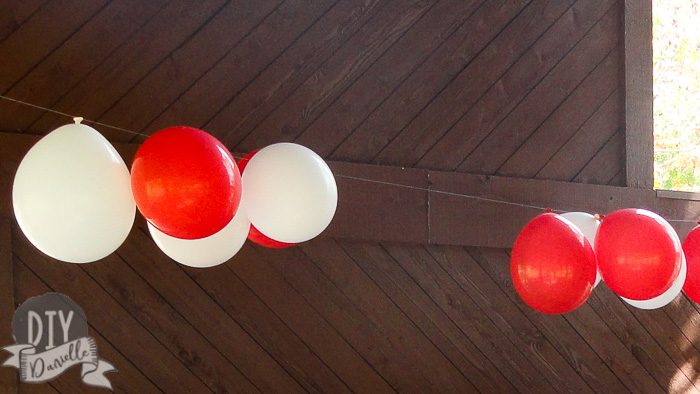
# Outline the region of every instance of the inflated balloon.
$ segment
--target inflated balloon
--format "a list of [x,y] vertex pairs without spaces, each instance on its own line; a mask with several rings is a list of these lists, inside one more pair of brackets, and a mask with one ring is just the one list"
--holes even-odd
[[622,297],[623,300],[629,304],[638,308],[648,310],[657,309],[666,306],[678,296],[683,288],[687,274],[687,266],[685,256],[682,257],[681,268],[678,276],[674,281],[672,286],[665,292],[659,296],[656,297],[649,300],[632,300]]
[[682,247],[684,251],[687,264],[687,276],[683,290],[687,296],[695,302],[700,304],[700,225],[691,230],[683,242]]
[[252,225],[268,237],[286,243],[297,243],[306,241],[318,235],[330,224],[337,206],[337,187],[332,172],[322,158],[308,148],[293,143],[277,143],[264,148],[255,153],[246,166],[242,177],[243,189],[243,202]]
[[136,209],[130,187],[129,172],[123,160],[114,148],[99,132],[88,126],[76,123],[58,128],[40,139],[29,151],[19,165],[13,184],[13,204],[15,215],[20,227],[31,243],[44,253],[56,259],[73,263],[85,263],[98,260],[111,254],[124,242],[133,224]]
[[252,242],[262,246],[270,248],[279,249],[291,247],[297,245],[294,243],[286,243],[275,240],[263,234],[253,226],[251,224],[250,229],[248,236],[248,239]]
[[167,256],[184,265],[200,268],[216,266],[229,260],[241,249],[248,235],[250,225],[245,214],[239,210],[232,220],[221,230],[215,234],[205,238],[190,240],[171,237],[155,228],[152,224],[148,223],[149,232],[157,245]]
[[575,309],[585,302],[593,289],[596,273],[596,263],[594,251],[587,239],[571,222],[554,213],[546,213],[536,217],[527,224],[517,238],[512,251],[511,260],[511,274],[515,290],[527,305],[543,313],[554,314],[566,313]]
[[[600,221],[598,217],[585,212],[569,212],[559,215],[570,221],[582,232],[592,246],[595,244],[595,239],[600,223]],[[601,280],[600,270],[596,269],[596,277],[594,285],[595,289]]]
[[237,210],[241,195],[240,173],[231,155],[222,143],[204,131],[189,127],[172,127],[160,131],[149,137],[137,151],[132,167],[132,187],[137,206],[142,214],[155,228],[172,237],[184,239],[200,239],[215,234],[230,222]]
[[[293,243],[288,243],[277,241],[269,237],[262,233],[254,226],[250,225],[250,230],[248,235],[248,239],[254,243],[265,247],[278,249],[290,247],[296,245]],[[237,162],[239,170],[243,175],[246,166],[249,161],[257,152],[257,150],[254,150]]]
[[655,213],[641,209],[624,209],[613,212],[604,218],[599,228],[595,246],[599,269],[604,280],[608,287],[620,296],[632,300],[650,300],[666,292],[673,284],[681,269],[682,255],[681,243],[672,227],[665,220]]

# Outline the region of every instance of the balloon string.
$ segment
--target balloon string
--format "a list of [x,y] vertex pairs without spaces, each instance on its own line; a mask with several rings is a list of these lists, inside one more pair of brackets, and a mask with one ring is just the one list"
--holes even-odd
[[[334,174],[336,177],[390,186],[439,194],[476,200],[498,204],[515,206],[537,210],[545,212],[549,211],[557,213],[565,213],[573,211],[564,210],[535,205],[520,203],[509,201],[473,195],[451,192],[416,186],[407,185],[396,183],[351,176],[339,174]],[[670,222],[677,222],[698,223],[698,220],[674,219],[665,219]],[[604,214],[599,216],[604,219]]]
[[[0,95],[0,99],[3,99],[15,103],[38,109],[48,112],[63,116],[68,117],[72,119],[76,118],[80,118],[79,116],[70,114],[49,108],[41,106],[20,100],[3,95]],[[149,137],[149,135],[147,134],[137,132],[120,127],[107,124],[93,120],[81,118],[83,122],[89,123],[100,126],[113,129],[135,135],[141,135],[139,136]]]
[[[557,213],[565,213],[570,211],[549,208],[536,205],[526,204],[473,195],[457,193],[415,186],[351,176],[339,174],[335,174],[336,177],[371,183],[379,184],[407,189],[439,194],[493,203],[498,204],[515,206],[542,211],[550,210]],[[0,98],[14,103],[23,105],[70,118],[72,119],[79,118],[85,122],[140,136],[149,137],[149,135],[96,121],[82,118],[78,116],[38,105],[13,98],[0,94]],[[672,219],[665,219],[670,222],[677,222],[698,223],[698,220]],[[243,158],[233,155],[238,160]]]

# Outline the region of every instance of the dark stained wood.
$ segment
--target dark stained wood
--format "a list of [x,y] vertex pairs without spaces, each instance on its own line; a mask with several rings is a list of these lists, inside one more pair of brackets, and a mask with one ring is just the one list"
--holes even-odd
[[389,3],[385,1],[367,0],[339,2],[291,46],[253,80],[206,124],[207,128],[215,131],[228,146],[236,146],[238,150],[243,149],[236,144],[251,132],[254,128],[312,75],[337,50],[356,34],[380,9]]
[[[534,177],[540,179],[571,180],[620,128],[622,101],[621,90],[617,89],[603,103],[577,131],[572,137],[561,146],[557,147],[552,140],[558,137],[552,136],[551,142],[539,148],[544,152],[548,152],[553,147],[558,149],[545,164],[537,163],[537,158],[542,157],[544,153],[533,159],[533,165],[540,165]],[[521,162],[521,174],[526,175],[530,174],[530,166]]]
[[[274,12],[270,14],[242,41],[199,80],[180,95],[176,101],[168,106],[148,127],[153,131],[179,123],[186,119],[188,124],[204,127],[220,108],[228,103],[230,99],[241,91],[263,70],[282,53],[333,6],[334,0],[315,1],[293,0],[285,2]],[[228,75],[225,79],[220,78],[222,74]],[[232,75],[229,70],[237,70]]]
[[[142,279],[148,283],[199,332],[204,336],[259,389],[264,392],[279,390],[286,392],[299,392],[303,389],[293,378],[273,357],[270,353],[249,334],[218,304],[207,295],[205,291],[165,255],[160,252],[158,248],[142,229],[133,232],[118,252],[121,259],[133,269]],[[191,302],[192,298],[198,300],[196,304]],[[139,224],[144,223],[139,219]]]
[[[162,392],[152,381],[141,372],[139,363],[134,360],[130,360],[125,356],[97,331],[91,322],[92,318],[88,316],[89,329],[88,334],[96,339],[99,357],[114,365],[117,371],[106,375],[112,384],[114,390],[118,392],[134,392],[151,393]],[[20,260],[15,256],[13,265],[16,275],[16,284],[18,304],[27,299],[54,290],[48,286]],[[91,390],[80,382],[79,374],[72,374],[68,376],[63,376],[50,383],[62,392],[82,392]],[[32,387],[26,392],[34,392],[35,388],[52,387],[43,385],[21,385],[20,388]]]
[[5,93],[30,70],[34,68],[39,62],[60,45],[107,4],[107,0],[97,0],[83,4],[71,1],[50,1],[36,12],[5,39],[0,44],[0,58],[5,59],[0,65],[0,92]]
[[[0,316],[4,317],[2,320],[6,322],[10,321],[15,309],[15,289],[12,259],[12,233],[11,220],[8,218],[0,218]],[[0,391],[10,393],[17,392],[18,375],[16,370],[12,368],[0,368]],[[3,324],[0,328],[0,339],[3,347],[14,343],[11,324]],[[4,353],[2,357],[7,356]]]
[[248,150],[254,149],[275,142],[293,139],[309,126],[324,111],[359,77],[363,74],[426,13],[436,4],[437,0],[407,1],[394,0],[380,10],[373,18],[373,23],[368,23],[350,40],[332,56],[307,80],[245,138],[236,145]]
[[29,18],[49,0],[29,0],[27,1],[3,2],[0,5],[0,42],[6,38],[15,31]]
[[[619,15],[613,7],[551,70],[489,134],[472,153],[467,156],[458,167],[459,171],[465,172],[496,173],[503,164],[518,149],[541,127],[547,127],[549,121],[556,121],[554,111],[564,110],[557,113],[569,123],[576,125],[575,117],[563,113],[568,106],[584,117],[593,111],[581,104],[579,96],[586,95],[594,97],[606,96],[605,88],[614,87],[618,72],[617,52],[614,48],[618,37],[613,33],[619,29]],[[578,100],[575,104],[570,102]]]
[[[19,100],[28,100],[35,104],[52,107],[62,95],[80,81],[91,71],[98,66],[136,31],[166,4],[166,0],[149,1],[130,0],[126,1],[111,2],[74,33],[71,38],[55,50],[4,94]],[[2,122],[6,128],[14,130],[26,130],[39,113],[35,108],[16,105],[8,106],[10,110],[2,111]]]
[[461,110],[453,115],[454,121],[445,128],[426,136],[421,142],[421,149],[404,156],[403,162],[418,162],[419,166],[440,169],[455,169],[459,167],[460,171],[468,171],[459,166],[473,152],[482,152],[480,146],[496,125],[547,75],[593,27],[597,25],[601,17],[609,12],[615,1],[588,2],[579,0],[571,8],[537,39],[535,43],[503,74],[485,92],[480,90],[478,100],[465,111]]
[[449,37],[470,18],[474,11],[481,5],[482,1],[472,0],[450,0],[439,2],[433,7],[393,45],[359,78],[314,121],[296,136],[290,136],[296,142],[309,147],[325,158],[358,123],[366,118],[365,114],[375,108],[432,54],[443,40]]
[[[288,310],[281,315],[259,296],[235,273],[228,266],[217,266],[206,270],[189,268],[183,268],[210,296],[219,305],[267,350],[307,391],[319,391],[350,392],[349,388],[331,368],[311,349],[309,344],[288,325],[286,318],[288,314],[298,312],[294,310]],[[358,385],[367,383],[359,380]],[[317,332],[313,329],[308,335]],[[322,341],[325,346],[328,341]],[[291,304],[284,307],[290,308]]]
[[498,287],[514,305],[518,307],[564,357],[592,389],[597,392],[624,391],[624,385],[563,316],[544,315],[524,305],[510,287],[510,277],[507,269],[509,256],[501,250],[480,248],[472,248],[466,249],[459,247],[432,246],[427,248],[445,270],[457,280],[470,282],[476,284],[485,291],[491,287],[493,295],[498,293],[494,287]]
[[349,160],[361,162],[369,162],[383,146],[399,133],[408,121],[479,55],[486,45],[490,43],[502,29],[528,5],[530,1],[485,1],[474,14],[432,54],[379,105],[351,130],[347,130],[345,139],[329,156],[335,160]]
[[[384,245],[391,256],[424,288],[431,288],[435,286],[445,292],[447,299],[466,300],[465,293],[478,308],[482,315],[487,316],[493,325],[494,332],[508,339],[515,348],[530,361],[536,372],[534,374],[548,381],[547,385],[553,387],[567,386],[572,390],[578,392],[587,392],[591,389],[533,325],[516,312],[512,304],[508,303],[511,309],[506,312],[501,308],[505,305],[498,302],[498,298],[486,291],[485,285],[476,286],[472,283],[465,283],[454,278],[428,253],[423,246]],[[509,316],[508,321],[500,316]],[[525,387],[534,387],[532,382]],[[428,290],[432,294],[435,290]]]
[[[124,45],[114,52],[102,63],[68,91],[51,107],[68,113],[79,112],[80,116],[94,120],[100,117],[121,97],[130,91],[151,70],[167,58],[172,51],[179,47],[211,18],[225,4],[224,0],[202,0],[194,8],[189,0],[172,0],[161,10]],[[29,130],[40,130],[43,134],[65,123],[66,119],[52,114],[37,112],[37,120],[30,125]]]
[[625,131],[626,176],[627,186],[648,189],[653,188],[653,130],[652,35],[652,0],[624,0],[624,55]]
[[576,176],[574,182],[607,184],[623,167],[623,163],[616,159],[620,157],[624,150],[624,134],[617,132],[610,139],[596,154]]
[[348,256],[337,242],[332,239],[304,244],[303,251],[323,273],[337,287],[353,301],[359,300],[371,308],[374,302],[371,296],[379,288],[438,348],[481,392],[495,391],[508,392],[515,389],[503,375],[473,342],[463,332],[424,292],[420,291],[415,282],[389,258],[374,262],[367,259],[361,259],[356,263]]
[[[450,391],[475,391],[474,387],[459,373],[455,366],[448,363],[417,330],[412,329],[411,325],[396,309],[390,302],[367,304],[353,295],[345,296],[329,281],[309,259],[300,252],[284,251],[261,254],[252,248],[246,250],[250,255],[244,256],[256,261],[267,260],[269,265],[290,283],[318,312],[323,314],[329,322],[338,332],[382,377],[385,383],[375,382],[370,388],[374,391],[382,391],[389,390],[408,391],[431,385],[443,387]],[[431,360],[421,368],[407,361],[419,356]],[[369,289],[362,298],[370,298],[373,289]],[[352,325],[361,325],[351,330]]]
[[[139,360],[138,368],[159,388],[166,392],[176,392],[184,390],[195,392],[204,392],[210,389],[176,358],[167,347],[160,343],[158,338],[143,327],[108,293],[82,270],[79,265],[57,262],[39,253],[21,233],[17,227],[13,231],[13,251],[24,264],[54,290],[70,297],[81,306],[90,320],[91,325],[112,343],[124,344],[119,349],[126,358],[132,360]],[[120,291],[128,293],[129,289],[125,288]]]

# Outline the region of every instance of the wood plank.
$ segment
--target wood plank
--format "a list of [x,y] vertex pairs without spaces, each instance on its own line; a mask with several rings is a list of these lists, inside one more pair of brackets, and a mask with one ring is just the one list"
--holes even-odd
[[[245,149],[235,145],[241,140],[300,86],[339,48],[343,45],[383,7],[387,5],[387,1],[369,0],[352,0],[339,2],[281,55],[225,106],[221,105],[221,110],[206,123],[207,130],[212,130],[226,145],[241,150]],[[344,26],[340,30],[337,26]]]
[[[392,321],[393,311],[382,314],[373,314],[378,308],[376,303],[383,304],[382,298],[375,298],[375,304],[369,311],[363,300],[349,297],[334,286],[313,263],[309,258],[296,248],[282,251],[278,250],[267,250],[263,251],[251,248],[249,258],[268,261],[302,297],[322,315],[371,366],[381,379],[377,379],[371,375],[367,377],[373,382],[364,386],[372,391],[405,391],[411,389],[416,390],[431,384],[427,379],[424,369],[409,360],[415,360],[416,354],[411,354],[410,347],[422,347],[421,337],[414,343],[415,334],[406,329],[411,326],[407,320],[397,324]],[[468,383],[461,387],[473,388]],[[346,271],[351,272],[353,267],[349,266]],[[463,383],[461,375],[458,382]]]
[[450,261],[440,247],[425,248],[421,246],[416,248],[423,257],[419,257],[430,263],[438,264],[460,287],[466,291],[485,313],[489,315],[502,332],[532,361],[534,365],[549,381],[555,387],[568,387],[579,392],[588,392],[592,391],[591,387],[585,382],[566,358],[566,353],[562,353],[505,295],[490,278],[482,272],[477,272],[480,276],[467,275],[465,271],[478,270],[478,264],[461,248],[452,248],[458,253],[462,253],[457,265],[455,260]]
[[[504,375],[514,387],[530,387],[539,392],[553,392],[546,382],[539,377],[532,365],[513,345],[507,338],[497,334],[498,331],[484,314],[479,311],[470,298],[452,290],[450,282],[438,281],[431,277],[416,278],[412,276],[422,290],[461,328],[463,332],[469,336],[494,364],[498,365]],[[380,245],[364,243],[347,243],[343,246],[346,252],[356,263],[365,265],[378,263],[387,260],[384,264],[397,263]],[[430,282],[434,283],[427,287]]]
[[221,392],[234,389],[246,392],[259,392],[260,390],[245,377],[236,366],[211,344],[210,340],[203,335],[197,327],[192,325],[162,297],[119,256],[118,252],[105,258],[98,264],[84,264],[79,267],[119,304],[123,308],[177,357],[180,362],[214,392]]
[[462,115],[448,127],[432,133],[421,141],[421,149],[403,156],[403,163],[416,163],[420,166],[438,169],[451,170],[458,168],[465,157],[477,150],[489,133],[526,95],[582,38],[589,32],[610,9],[614,1],[578,1],[546,31],[537,40],[495,83],[489,86],[488,90],[481,91],[471,100],[476,100],[473,105],[459,111]]
[[237,264],[227,266],[238,276],[268,305],[285,321],[288,325],[337,375],[351,391],[363,391],[370,387],[381,387],[375,372],[371,367],[345,339],[333,328],[329,322],[302,297],[271,265],[280,263],[269,263],[258,258],[246,258],[246,253],[253,252],[246,249],[239,252],[241,256]]
[[667,388],[671,391],[676,391],[680,388],[688,388],[687,392],[700,392],[694,387],[693,383],[676,365],[645,328],[625,306],[623,301],[605,287],[595,290],[587,302],[605,322],[630,352],[656,381],[661,388]]
[[274,111],[250,133],[236,145],[250,150],[276,142],[292,140],[304,130],[362,75],[421,18],[438,0],[411,1],[407,0],[394,0],[384,7],[356,34],[342,47],[335,52],[326,62]]
[[15,31],[40,8],[49,0],[28,0],[26,1],[2,2],[0,5],[0,43]]
[[[75,86],[54,105],[53,109],[69,113],[77,113],[88,119],[98,119],[121,97],[127,93],[154,68],[167,59],[170,54],[185,42],[225,5],[225,0],[202,0],[194,8],[189,0],[173,0],[145,25],[134,34],[126,45],[122,46]],[[39,133],[44,133],[66,123],[66,119],[46,112],[37,114],[36,121],[32,123],[28,130]]]
[[[492,322],[496,334],[507,338],[516,351],[526,358],[536,370],[535,374],[539,376],[549,388],[566,387],[577,392],[591,392],[590,388],[540,332],[509,302],[501,303],[495,295],[487,292],[487,284],[466,283],[454,277],[421,245],[410,246],[383,244],[388,253],[422,286],[431,279],[437,283],[448,283],[457,285],[439,285],[458,304],[464,302],[468,297],[477,306],[481,314]],[[502,308],[507,305],[507,310]]]
[[617,132],[610,139],[600,150],[573,179],[574,182],[579,182],[591,184],[607,184],[620,170],[624,168],[623,156],[624,146],[624,134]]
[[[122,97],[101,117],[101,121],[108,124],[119,124],[128,129],[141,131],[183,93],[197,82],[207,72],[226,56],[254,29],[272,12],[281,4],[282,0],[245,0],[247,1],[230,2],[188,40],[170,54],[167,61],[162,62],[138,83],[135,87]],[[121,141],[129,141],[136,137],[110,130],[106,135],[110,140]],[[216,103],[209,102],[212,107]],[[140,108],[139,112],[133,109]]]
[[500,31],[528,5],[530,1],[487,1],[453,34],[421,65],[391,93],[389,97],[370,113],[368,117],[360,122],[341,144],[328,156],[333,159],[369,163],[380,149],[399,133],[410,120],[456,77],[465,68],[473,61],[476,57],[497,35]]
[[[145,23],[166,4],[166,0],[149,1],[127,0],[128,1],[111,2],[81,27],[63,44],[48,56],[19,81],[5,94],[13,98],[50,108],[66,93],[126,41]],[[15,104],[6,111],[0,112],[0,122],[5,128],[21,131],[26,130],[41,112],[34,108]],[[53,23],[63,23],[60,19]]]
[[[622,99],[622,90],[618,89],[609,96],[601,106],[576,132],[571,138],[567,141],[538,169],[534,178],[540,179],[563,180],[571,180],[604,145],[613,135],[617,131],[621,129]],[[530,168],[524,167],[528,171],[523,173],[528,175]],[[549,151],[549,146],[542,148]]]
[[427,248],[445,268],[452,275],[461,280],[473,282],[481,287],[495,285],[524,314],[557,349],[567,360],[576,371],[594,391],[602,393],[611,392],[621,392],[626,389],[622,383],[588,344],[566,320],[564,316],[546,315],[538,312],[520,302],[518,297],[510,288],[510,277],[508,272],[509,256],[502,251],[495,249],[432,246]]
[[553,2],[534,0],[491,41],[465,68],[418,113],[413,115],[403,127],[400,133],[396,132],[395,136],[374,155],[372,161],[380,163],[399,163],[411,152],[405,152],[407,146],[418,149],[417,155],[422,156],[434,143],[433,139],[437,138],[444,133],[501,77],[542,34],[564,14],[574,2],[573,0]]
[[[58,262],[43,255],[31,245],[18,228],[13,228],[13,251],[22,262],[54,290],[65,294],[77,302],[89,317],[91,325],[113,344],[129,344],[125,346],[119,346],[120,350],[126,358],[137,364],[140,370],[156,385],[165,392],[178,392],[185,390],[196,392],[204,392],[209,391],[208,387],[188,369],[152,334],[140,324],[109,294],[85,273],[79,265]],[[129,292],[127,288],[122,292]]]
[[[306,391],[319,392],[329,391],[342,393],[351,391],[335,373],[287,323],[285,314],[281,316],[264,301],[234,272],[225,264],[204,270],[192,268],[180,267],[194,280],[236,321],[282,365]],[[287,313],[297,312],[293,309]],[[316,329],[310,331],[316,334]],[[291,307],[288,305],[282,309]]]
[[[88,334],[96,339],[99,356],[114,365],[117,371],[106,375],[112,384],[113,388],[116,392],[132,392],[153,393],[162,392],[153,382],[138,369],[140,366],[135,365],[128,359],[110,342],[99,333],[91,323],[92,319],[88,315],[88,323],[89,327]],[[13,262],[16,274],[16,285],[18,301],[23,301],[31,297],[37,296],[54,290],[48,286],[23,263],[16,255]],[[50,383],[62,392],[81,392],[93,390],[83,384],[80,380],[79,374],[73,373]],[[34,385],[24,384],[19,387],[44,387],[49,385]],[[116,347],[129,346],[130,342],[116,343]]]
[[302,250],[314,263],[319,270],[356,304],[364,304],[368,308],[372,308],[375,301],[370,295],[374,294],[378,287],[412,322],[452,363],[462,371],[480,392],[510,392],[515,390],[502,373],[460,329],[416,284],[396,263],[386,264],[389,260],[374,261],[364,260],[358,265],[350,258],[335,240],[319,240],[302,245]]
[[294,139],[295,142],[308,147],[323,157],[327,157],[354,129],[362,121],[390,94],[437,50],[443,42],[470,18],[483,2],[482,0],[445,0],[437,3],[396,42],[360,77],[343,93],[314,121]]
[[325,14],[335,4],[333,0],[314,1],[302,0],[291,0],[285,2],[274,12],[270,14],[246,37],[230,52],[173,103],[146,127],[149,131],[155,131],[172,125],[185,123],[197,127],[205,127],[209,120],[237,94],[241,91]]
[[[597,315],[595,311],[585,302],[581,307],[572,312],[562,315],[591,347],[623,383],[629,391],[634,392],[656,393],[664,391],[644,369],[634,356],[625,347],[605,323],[602,317]],[[512,286],[508,262],[510,257],[502,250],[490,249],[481,249],[482,253],[492,260],[488,265],[489,269],[494,272],[494,276],[506,291],[517,297]],[[522,300],[517,301],[522,304]]]
[[144,230],[145,222],[139,218],[137,226],[141,229],[132,232],[118,252],[123,261],[151,286],[199,332],[209,341],[257,387],[264,392],[279,390],[290,393],[304,391],[301,387],[283,367],[249,334],[218,304],[174,262],[161,252]]
[[[568,107],[584,119],[590,114],[581,101],[585,99],[586,92],[590,102],[601,96],[607,97],[606,89],[616,86],[619,70],[618,58],[616,49],[619,14],[613,6],[603,18],[594,25],[586,34],[522,99],[497,125],[488,135],[457,167],[460,172],[477,172],[487,174],[499,173],[499,168],[541,127],[546,127],[548,122],[556,122],[558,111]],[[576,118],[566,113],[560,115],[560,124],[576,123]]]
[[653,100],[652,63],[653,59],[652,44],[652,0],[624,0],[624,40],[625,126],[626,172],[627,186],[648,189],[653,188]]
[[[12,260],[12,235],[11,220],[8,218],[0,218],[0,316],[4,316],[3,323],[8,323],[13,315],[15,308],[15,283]],[[18,375],[16,370],[12,368],[0,368],[0,391],[11,393],[17,393]],[[0,324],[0,338],[3,347],[14,343],[11,324]]]
[[4,59],[0,64],[0,92],[5,93],[18,81],[43,59],[62,43],[105,6],[107,0],[97,0],[84,4],[66,0],[57,0],[48,3],[42,7],[0,44],[0,58]]

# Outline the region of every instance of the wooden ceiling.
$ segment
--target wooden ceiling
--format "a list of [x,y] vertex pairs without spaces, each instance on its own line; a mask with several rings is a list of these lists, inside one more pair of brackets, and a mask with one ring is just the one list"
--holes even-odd
[[[185,0],[15,0],[0,3],[0,91],[7,96],[144,134],[175,124],[198,126],[221,138],[233,152],[246,152],[277,141],[297,141],[331,160],[610,185],[625,185],[622,25],[623,2],[614,0],[203,0],[196,2]],[[562,316],[544,316],[526,307],[514,293],[508,273],[509,251],[501,249],[324,239],[281,251],[247,246],[227,264],[206,270],[189,269],[172,262],[153,245],[141,219],[124,246],[103,261],[86,265],[61,264],[40,254],[9,221],[0,226],[8,235],[0,247],[12,249],[2,262],[14,268],[14,303],[49,290],[64,292],[84,308],[101,355],[120,369],[110,377],[117,392],[477,392],[686,392],[700,389],[699,307],[682,296],[665,309],[647,312],[629,307],[602,285],[578,311]],[[0,130],[43,135],[70,119],[0,99]],[[75,372],[46,385],[20,385],[20,392],[87,392]],[[113,142],[141,142],[144,136],[96,125]]]

